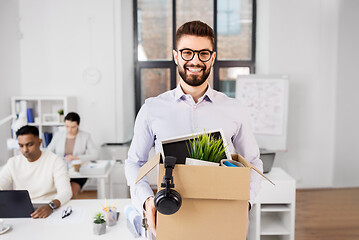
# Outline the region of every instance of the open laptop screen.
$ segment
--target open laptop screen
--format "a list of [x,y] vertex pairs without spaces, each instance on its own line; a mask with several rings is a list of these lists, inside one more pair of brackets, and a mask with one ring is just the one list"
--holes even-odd
[[27,190],[2,190],[4,191],[0,191],[0,218],[31,218],[30,214],[35,211],[34,210],[29,194]]

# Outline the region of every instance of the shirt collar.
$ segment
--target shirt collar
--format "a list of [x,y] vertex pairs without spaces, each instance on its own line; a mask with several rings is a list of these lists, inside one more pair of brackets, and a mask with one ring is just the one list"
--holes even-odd
[[[202,97],[199,99],[208,100],[211,102],[213,102],[214,98],[214,91],[210,86],[208,83],[208,87],[206,91]],[[183,91],[180,85],[181,84],[178,84],[175,90],[175,99],[176,101],[180,99],[184,99],[186,95]]]
[[176,101],[180,99],[184,96],[185,96],[185,95],[181,87],[180,88],[180,84],[178,84],[175,90],[175,99]]

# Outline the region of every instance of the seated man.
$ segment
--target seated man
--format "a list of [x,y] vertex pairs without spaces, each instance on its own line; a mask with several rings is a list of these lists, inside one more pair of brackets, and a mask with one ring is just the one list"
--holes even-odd
[[14,157],[10,158],[0,173],[0,190],[2,190],[13,184],[14,190],[28,190],[30,197],[33,202],[50,202],[42,206],[31,214],[31,218],[45,218],[51,214],[53,210],[59,207],[69,201],[72,195],[69,177],[65,163],[61,158],[49,151],[41,151],[40,146],[42,141],[39,137],[39,132],[36,127],[27,125],[19,129],[16,133],[20,149],[22,154]]

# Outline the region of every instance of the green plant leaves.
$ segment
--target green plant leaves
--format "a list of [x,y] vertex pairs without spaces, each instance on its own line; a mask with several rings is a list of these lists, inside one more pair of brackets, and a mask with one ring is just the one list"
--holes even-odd
[[187,149],[189,154],[191,158],[213,162],[219,163],[222,158],[225,154],[225,150],[227,146],[224,146],[223,143],[222,138],[220,138],[216,139],[212,134],[204,132],[204,133],[197,137],[192,136],[194,137],[193,138],[188,140],[189,144],[186,143]]
[[99,212],[94,218],[94,223],[99,224],[106,222],[103,215]]

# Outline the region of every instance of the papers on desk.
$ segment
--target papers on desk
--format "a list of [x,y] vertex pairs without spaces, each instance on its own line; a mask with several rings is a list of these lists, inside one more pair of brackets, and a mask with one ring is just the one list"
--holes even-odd
[[98,174],[105,174],[108,169],[109,169],[110,165],[110,160],[103,160],[99,161],[93,161],[87,162],[80,167],[80,173],[85,175]]

